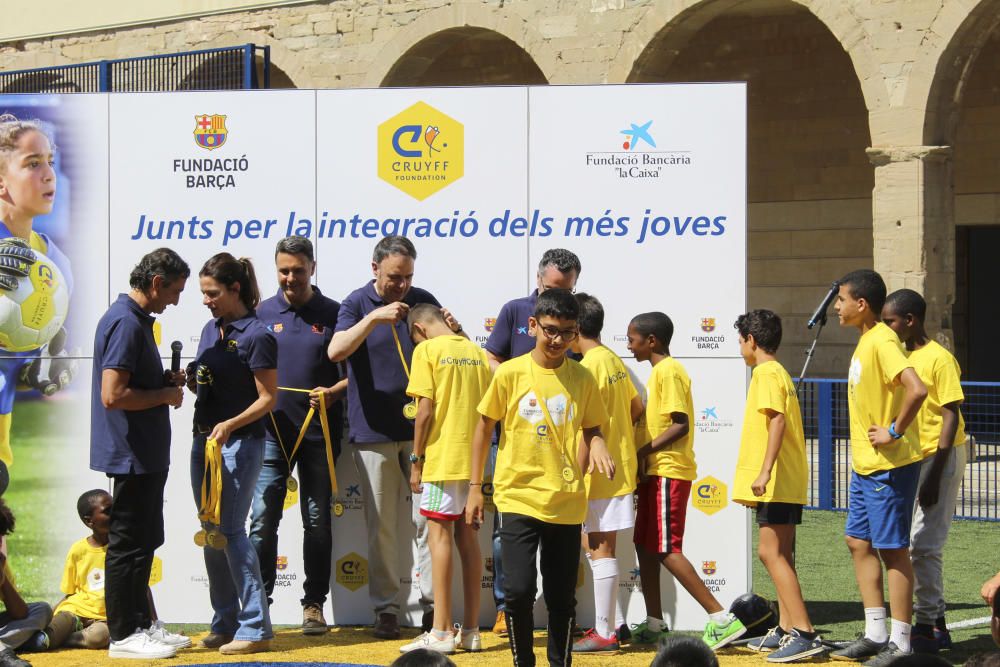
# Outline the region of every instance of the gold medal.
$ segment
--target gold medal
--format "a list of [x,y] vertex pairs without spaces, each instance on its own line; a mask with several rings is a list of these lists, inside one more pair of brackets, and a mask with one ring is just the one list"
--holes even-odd
[[344,507],[342,503],[338,502],[333,505],[333,512],[335,516],[339,517],[343,515],[344,511]]
[[412,401],[403,406],[403,414],[406,419],[411,420],[415,420],[418,412],[418,409],[416,401]]
[[293,476],[289,476],[286,481],[286,486],[289,492],[293,492],[297,491],[298,487],[297,481]]
[[205,547],[207,544],[207,532],[203,529],[197,531],[194,535],[194,543],[199,547]]
[[574,471],[570,466],[566,465],[562,469],[561,475],[565,482],[570,483],[574,481],[575,477]]
[[218,550],[222,550],[226,547],[228,540],[226,536],[217,528],[214,528],[207,532],[207,545]]

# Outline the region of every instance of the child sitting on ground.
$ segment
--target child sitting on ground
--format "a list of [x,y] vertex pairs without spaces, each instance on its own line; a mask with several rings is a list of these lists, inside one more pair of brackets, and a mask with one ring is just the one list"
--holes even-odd
[[[105,649],[109,647],[110,635],[107,623],[104,591],[105,581],[105,558],[108,546],[112,499],[110,494],[100,489],[94,489],[81,495],[77,503],[77,510],[81,520],[93,533],[75,542],[70,548],[66,558],[60,589],[66,596],[56,607],[50,625],[31,639],[36,649],[65,647],[95,649]],[[147,632],[156,640],[178,648],[184,648],[191,645],[190,638],[167,631],[158,619]],[[147,588],[147,596],[152,609],[152,597]]]

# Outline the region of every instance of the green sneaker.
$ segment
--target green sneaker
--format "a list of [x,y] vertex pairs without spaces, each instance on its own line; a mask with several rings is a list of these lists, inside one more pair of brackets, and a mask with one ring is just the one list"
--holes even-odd
[[706,624],[703,636],[703,641],[714,651],[719,649],[732,642],[741,636],[746,633],[746,628],[740,620],[730,613],[725,623],[716,623],[710,619]]
[[631,627],[631,636],[630,643],[635,644],[657,644],[660,640],[669,636],[669,628],[664,624],[663,630],[657,631],[651,630],[648,625],[648,621],[644,621]]

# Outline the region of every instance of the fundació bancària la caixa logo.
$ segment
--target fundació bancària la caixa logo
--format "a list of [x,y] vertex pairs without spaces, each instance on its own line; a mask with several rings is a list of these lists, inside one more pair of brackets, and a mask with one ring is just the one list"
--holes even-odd
[[378,176],[383,180],[418,200],[423,200],[461,178],[464,173],[464,129],[463,124],[422,101],[416,103],[379,125],[377,130]]

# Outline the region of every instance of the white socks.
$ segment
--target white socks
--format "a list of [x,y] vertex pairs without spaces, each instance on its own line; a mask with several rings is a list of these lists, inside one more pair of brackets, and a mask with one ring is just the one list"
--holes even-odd
[[[885,625],[886,613],[884,607],[877,607],[873,608],[865,608],[865,637],[877,643],[884,643],[888,639],[888,635]],[[909,627],[907,624],[907,650],[909,647]]]
[[617,626],[612,627],[612,622],[615,618],[617,609],[618,561],[614,558],[603,558],[595,560],[590,560],[593,576],[595,600],[595,631],[603,638],[608,639],[613,635]]
[[908,652],[911,650],[910,638],[911,630],[911,624],[893,619],[892,618],[890,623],[891,629],[889,640],[897,646],[901,651]]

